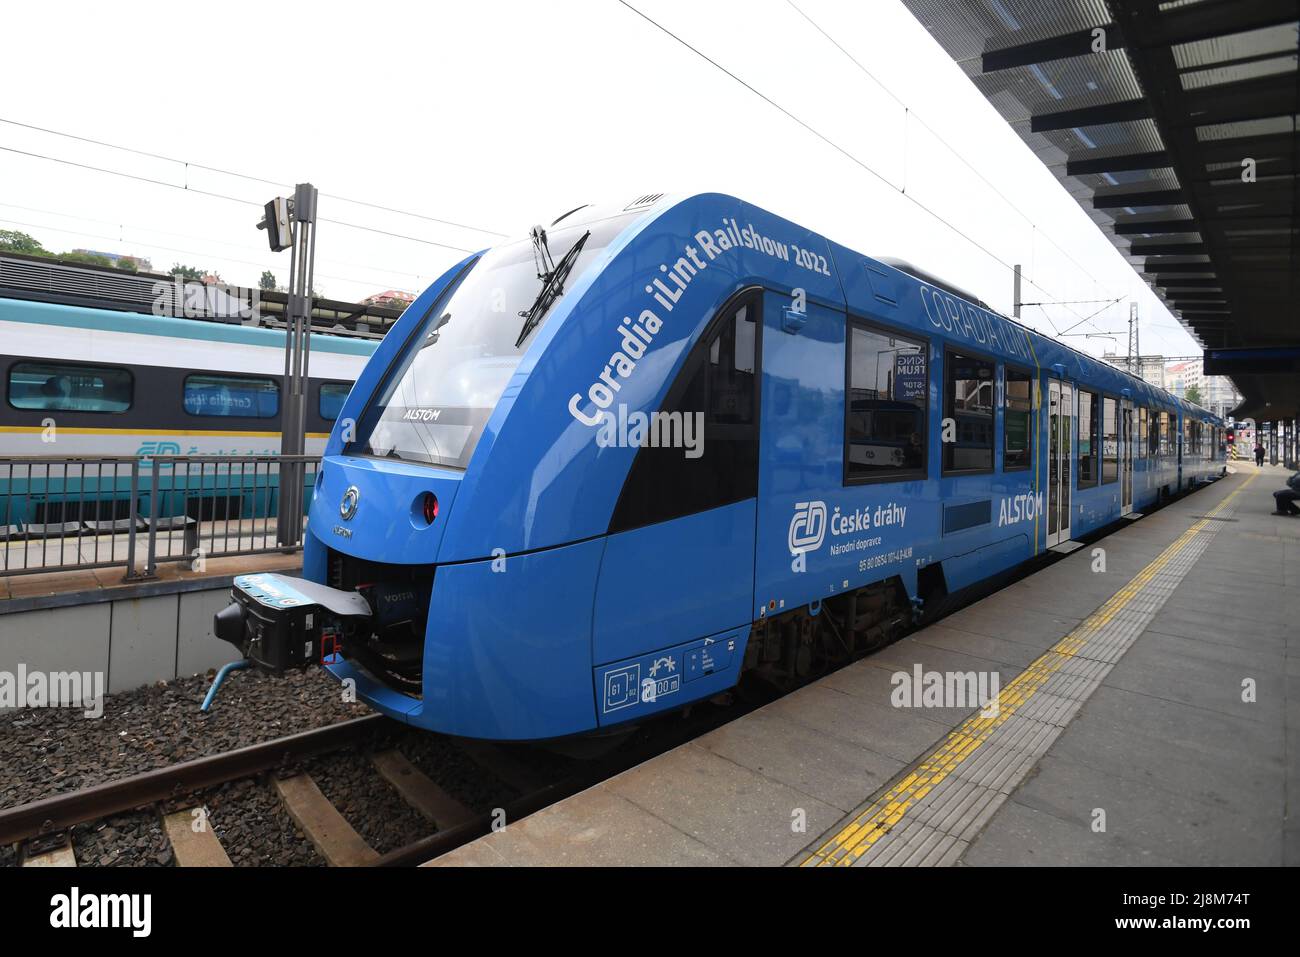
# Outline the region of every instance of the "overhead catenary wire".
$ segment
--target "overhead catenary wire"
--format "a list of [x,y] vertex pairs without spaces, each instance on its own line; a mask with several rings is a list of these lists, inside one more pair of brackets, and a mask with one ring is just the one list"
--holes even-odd
[[[263,177],[186,160],[153,152],[11,119],[0,116],[0,123],[162,161],[285,189],[292,188],[289,184]],[[400,209],[368,201],[330,193],[321,193],[327,197],[349,203],[466,230],[502,237],[507,237],[505,233],[408,210]]]
[[[211,254],[182,248],[166,246],[140,241],[140,245],[159,250],[191,256],[200,256],[212,258],[219,258],[227,262],[270,270],[271,266],[264,262],[251,261],[221,254]],[[0,218],[0,222],[7,225],[33,229],[47,229],[91,239],[114,240],[114,237],[61,227]],[[319,273],[320,278],[372,287],[377,284],[377,280],[365,280],[351,277]]]
[[[791,0],[784,0],[787,4],[891,98],[905,110],[904,139],[904,149],[906,149],[906,118],[915,121],[948,150],[950,154],[965,166],[983,182],[1011,209],[1029,224],[1035,235],[1040,234],[1082,273],[1097,284],[1098,280],[1045,231],[1041,230],[1039,226],[957,149],[933,128],[902,99],[814,19]],[[1176,324],[1148,322],[1148,328],[1170,329],[1185,333],[1187,329]],[[1056,326],[1049,315],[1043,315],[1056,331]],[[1080,301],[1075,303],[1056,302],[1057,305],[1082,304],[1086,301]],[[1046,303],[1022,303],[1020,305],[1042,306]]]
[[[160,245],[148,239],[135,237],[128,240],[125,234],[127,230],[207,243],[247,251],[248,243],[236,243],[183,233],[161,230],[136,224],[77,216],[52,210],[0,202],[0,209],[16,210],[72,220],[78,223],[112,227],[119,230],[119,236],[100,235],[61,226],[41,223],[19,223],[13,220],[0,220],[13,225],[18,225],[122,243],[128,242],[149,248],[209,258],[219,258],[234,262],[247,262],[232,257],[223,252],[211,250],[184,250]],[[369,270],[386,276],[422,280],[425,274],[386,267],[322,257],[320,261],[350,268]],[[322,277],[366,284],[377,280],[362,280],[322,274]],[[277,266],[273,263],[252,263],[273,271]]]
[[[900,97],[874,74],[808,14],[791,0],[786,0],[787,4],[891,98],[903,108],[907,116],[922,127],[948,150],[950,154],[970,170],[1010,208],[1035,230],[1035,234],[1039,233],[1082,273],[1094,282],[1099,281],[1049,235],[1041,230],[1031,217],[1022,210],[959,151],[932,127]],[[1043,305],[1040,303],[1021,303],[1021,305]]]
[[[617,0],[621,5],[736,82],[834,150],[894,191],[1006,269],[1014,271],[1014,264],[1007,262],[970,235],[914,196],[901,190],[886,177],[853,153],[754,86],[719,62],[626,0]],[[1059,302],[1049,291],[1031,278],[1022,274],[1024,280],[1039,290],[1055,304]],[[1074,316],[1079,317],[1077,312],[1067,308]],[[1081,321],[1089,321],[1084,316]]]
[[[168,188],[261,209],[264,204],[222,193],[167,181],[155,178],[34,152],[0,145],[0,151],[105,174],[117,176],[144,183]],[[463,253],[472,253],[474,249],[402,234],[341,220],[319,217],[319,221],[350,228],[375,233]]]

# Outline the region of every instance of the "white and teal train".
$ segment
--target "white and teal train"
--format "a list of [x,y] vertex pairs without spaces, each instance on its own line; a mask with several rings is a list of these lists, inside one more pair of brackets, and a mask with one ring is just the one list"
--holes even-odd
[[[285,331],[235,322],[150,315],[136,302],[29,291],[0,283],[0,528],[87,518],[123,517],[129,493],[120,480],[72,488],[81,515],[53,503],[68,499],[69,488],[56,477],[60,472],[11,461],[16,457],[93,458],[109,456],[150,458],[161,455],[266,455],[280,452]],[[380,337],[316,331],[311,337],[309,390],[306,410],[307,454],[319,454],[348,392]],[[65,274],[84,280],[85,270]]]

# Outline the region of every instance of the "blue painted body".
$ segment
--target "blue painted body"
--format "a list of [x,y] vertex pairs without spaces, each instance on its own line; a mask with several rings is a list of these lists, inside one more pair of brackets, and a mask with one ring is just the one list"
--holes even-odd
[[[1043,493],[1047,478],[1047,414],[1034,405],[1034,463],[1027,470],[1003,471],[1003,407],[995,411],[995,468],[985,474],[941,475],[939,450],[945,347],[996,360],[1029,370],[1045,396],[1049,376],[1174,413],[1180,438],[1187,419],[1221,424],[1209,414],[1067,347],[735,198],[707,194],[659,203],[635,218],[569,286],[531,341],[464,471],[346,454],[341,424],[361,416],[426,315],[477,257],[469,256],[424,292],[380,345],[346,401],[311,506],[305,574],[325,582],[328,551],[384,563],[433,568],[420,698],[398,693],[349,662],[329,666],[337,676],[356,678],[361,698],[412,725],[459,735],[505,739],[539,739],[584,732],[675,708],[735,685],[753,622],[896,576],[915,598],[920,568],[941,562],[951,591],[1028,562],[1047,547],[1045,520],[1015,517],[1014,497]],[[737,291],[754,285],[763,288],[758,494],[756,498],[614,534],[608,530],[637,449],[602,446],[569,408],[571,395],[590,413],[586,389],[617,348],[622,319],[657,309],[663,324],[617,396],[629,409],[654,413],[717,309]],[[922,480],[844,484],[846,317],[850,315],[928,341],[928,476]],[[670,313],[658,308],[646,285],[688,248],[702,249],[701,236],[733,225],[773,241],[721,250],[697,271]],[[1167,493],[1222,474],[1222,454],[1195,460],[1134,458],[1133,507],[1140,510]],[[1120,484],[1072,490],[1071,533],[1075,538],[1113,522],[1120,516]],[[812,502],[825,505],[821,543],[805,552],[806,570],[795,570],[790,541]],[[966,504],[988,520],[944,534],[944,514]],[[341,529],[339,501],[351,485],[361,490],[357,514]],[[418,521],[418,503],[427,491],[438,495],[440,514],[430,526]]]

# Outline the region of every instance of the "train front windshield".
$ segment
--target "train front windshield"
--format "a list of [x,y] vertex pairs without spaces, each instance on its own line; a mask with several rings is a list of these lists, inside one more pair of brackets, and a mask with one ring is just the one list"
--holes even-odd
[[[474,263],[458,282],[435,303],[407,345],[406,351],[362,416],[349,452],[461,469],[466,467],[485,425],[530,343],[555,309],[556,303],[634,216],[621,215],[589,223],[550,230],[543,250],[527,239],[494,248]],[[539,274],[552,276],[549,285]]]

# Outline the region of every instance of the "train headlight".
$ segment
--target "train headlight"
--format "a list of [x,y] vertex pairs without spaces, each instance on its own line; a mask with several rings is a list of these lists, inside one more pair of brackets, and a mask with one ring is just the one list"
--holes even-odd
[[424,520],[431,525],[438,515],[439,507],[437,496],[431,492],[426,492],[423,497],[422,507]]

